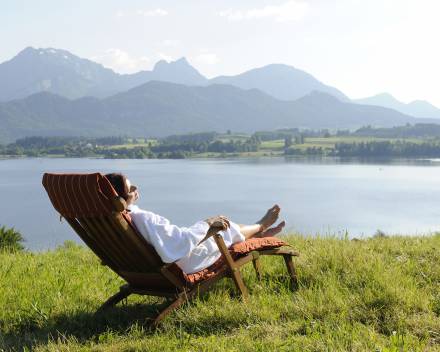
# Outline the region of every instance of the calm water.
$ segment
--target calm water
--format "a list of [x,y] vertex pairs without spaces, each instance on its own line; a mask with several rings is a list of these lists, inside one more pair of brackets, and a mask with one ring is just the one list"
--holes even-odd
[[440,162],[428,161],[406,164],[401,162],[360,164],[356,163],[339,163],[331,160],[319,161],[272,159],[202,160],[136,160],[42,159],[0,160],[0,225],[13,226],[25,235],[27,247],[34,250],[46,249],[61,244],[66,240],[80,241],[66,222],[60,223],[58,215],[53,209],[41,185],[42,172],[86,172],[99,171],[105,173],[115,171],[125,172],[141,191],[140,206],[165,216],[178,225],[187,225],[216,214],[223,214],[238,222],[251,222],[259,218],[267,208],[276,203],[281,205],[288,229],[308,234],[343,234],[346,229],[351,237],[371,236],[378,228],[387,233],[422,234],[440,230]]

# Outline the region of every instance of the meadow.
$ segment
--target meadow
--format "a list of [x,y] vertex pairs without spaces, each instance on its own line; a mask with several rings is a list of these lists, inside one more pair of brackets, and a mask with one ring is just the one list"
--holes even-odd
[[156,331],[149,327],[150,318],[163,303],[161,299],[135,296],[104,314],[95,316],[94,312],[105,299],[117,290],[122,281],[106,267],[102,265],[89,249],[69,242],[56,249],[43,252],[0,252],[0,351],[138,351],[428,351],[440,351],[440,235],[421,237],[379,237],[357,240],[332,237],[308,237],[300,235],[288,235],[286,240],[302,254],[296,261],[300,286],[292,292],[283,262],[280,258],[263,258],[264,280],[257,282],[251,264],[244,271],[244,277],[252,295],[246,305],[236,296],[231,281],[223,280],[210,292],[187,304],[166,318]]

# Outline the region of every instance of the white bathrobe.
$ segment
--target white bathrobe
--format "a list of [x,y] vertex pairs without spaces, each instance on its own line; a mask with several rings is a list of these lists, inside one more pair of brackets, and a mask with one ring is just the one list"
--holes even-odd
[[[189,227],[180,227],[171,224],[169,220],[159,215],[141,209],[135,205],[130,205],[129,208],[131,217],[137,229],[155,249],[164,263],[170,263],[175,262],[186,274],[197,272],[212,265],[221,255],[216,243],[212,237],[198,245],[198,244],[205,236],[210,226],[204,221],[200,221]],[[235,243],[244,241],[245,237],[241,234],[239,226],[230,221],[230,228],[221,232],[226,245],[228,247]]]

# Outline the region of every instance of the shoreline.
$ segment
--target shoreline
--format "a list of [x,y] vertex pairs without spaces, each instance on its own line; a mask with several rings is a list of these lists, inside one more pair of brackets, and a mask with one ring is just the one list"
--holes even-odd
[[[383,239],[421,239],[432,238],[440,235],[440,227],[438,231],[430,231],[418,233],[392,233],[386,234],[381,231],[370,235],[364,235],[350,236],[349,234],[337,233],[319,234],[321,233],[313,234],[307,234],[294,232],[282,233],[274,237],[282,239],[293,237],[300,238],[304,240],[323,240],[346,241],[368,241],[382,238]],[[74,238],[65,240],[61,243],[55,244],[48,247],[36,249],[26,247],[27,240],[25,239],[23,244],[26,252],[36,254],[48,253],[56,251],[67,246],[73,245],[89,249],[89,248],[80,238],[77,234],[73,234]]]
[[43,156],[9,156],[11,157],[0,156],[0,161],[21,160],[51,159],[74,160],[78,159],[91,160],[97,160],[138,161],[145,160],[180,161],[185,160],[189,161],[234,160],[255,160],[259,159],[268,160],[272,159],[274,160],[299,161],[313,161],[334,164],[352,164],[356,163],[360,164],[397,165],[418,165],[422,164],[435,166],[440,165],[440,158],[424,157],[349,157],[318,155],[288,155],[280,154],[276,155],[260,154],[256,155],[248,154],[243,155],[229,154],[222,154],[220,155],[212,155],[194,156],[183,158],[107,158],[100,156],[53,156],[49,155]]

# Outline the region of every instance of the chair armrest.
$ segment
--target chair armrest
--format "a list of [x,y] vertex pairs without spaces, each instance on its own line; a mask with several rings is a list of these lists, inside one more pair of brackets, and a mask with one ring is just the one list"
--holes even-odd
[[223,231],[223,228],[217,227],[215,227],[211,226],[208,230],[206,236],[196,245],[200,245],[200,244],[208,239],[213,236],[217,234],[218,232]]
[[219,249],[221,253],[224,257],[226,261],[226,263],[231,270],[231,271],[235,271],[237,266],[230,253],[226,245],[222,236],[218,233],[214,234],[214,238]]
[[214,227],[210,227],[208,231],[206,236],[199,243],[199,244],[211,237],[214,237],[216,243],[222,256],[225,258],[227,264],[231,271],[235,271],[237,266],[234,261],[225,243],[223,238],[220,234],[219,232],[223,230],[223,228]]

